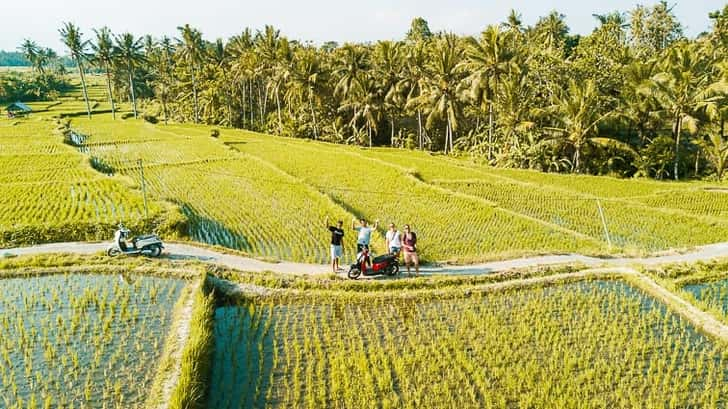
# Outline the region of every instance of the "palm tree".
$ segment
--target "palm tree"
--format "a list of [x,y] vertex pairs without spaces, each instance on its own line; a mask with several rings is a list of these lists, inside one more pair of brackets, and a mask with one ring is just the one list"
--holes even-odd
[[88,42],[82,39],[82,34],[79,27],[67,21],[59,31],[62,40],[68,48],[70,53],[78,68],[81,80],[84,98],[86,104],[89,120],[91,117],[91,110],[86,86],[83,66],[83,62],[87,57],[85,52]]
[[146,60],[143,51],[143,38],[135,38],[133,34],[129,33],[125,33],[120,36],[115,36],[116,46],[116,53],[120,62],[127,71],[129,82],[129,89],[132,102],[134,117],[138,118],[134,80],[135,69],[142,65]]
[[194,115],[194,122],[199,124],[199,110],[198,93],[196,75],[199,65],[204,61],[205,48],[201,33],[199,30],[192,28],[188,23],[183,26],[177,27],[182,37],[179,41],[180,47],[179,49],[180,57],[188,63],[191,79]]
[[[412,100],[422,94],[425,77],[427,61],[429,56],[427,52],[427,43],[424,41],[419,41],[408,47],[408,52],[406,58],[406,65],[403,71],[401,79],[398,86],[402,91],[399,95],[405,94],[405,107]],[[416,112],[418,127],[418,145],[419,149],[423,149],[425,136],[422,120],[422,110],[418,107]]]
[[489,26],[482,34],[479,41],[472,37],[466,38],[466,59],[463,64],[465,69],[471,73],[470,79],[472,86],[472,95],[477,104],[487,103],[489,129],[488,134],[488,159],[492,161],[493,155],[494,110],[495,98],[498,94],[499,77],[510,72],[514,68],[513,60],[517,53],[510,46],[509,32],[502,32],[498,26]]
[[390,119],[390,146],[394,146],[396,116],[398,115],[402,101],[401,89],[398,85],[402,77],[402,43],[389,41],[380,41],[375,45],[373,54],[374,58],[374,73],[377,83],[379,89],[383,95],[382,101]]
[[711,78],[707,74],[706,66],[709,62],[692,46],[680,44],[670,49],[664,62],[663,71],[655,75],[651,82],[651,94],[655,97],[665,113],[672,120],[672,130],[675,143],[675,151],[673,175],[676,181],[679,177],[680,147],[683,127],[695,133],[699,120],[698,114],[702,112],[717,111],[719,98],[712,88]]
[[373,147],[373,133],[377,133],[378,118],[381,107],[379,99],[379,91],[373,78],[369,75],[362,77],[359,81],[360,87],[356,93],[350,93],[348,99],[340,106],[339,111],[345,111],[350,110],[354,112],[350,125],[356,134],[358,130],[357,124],[360,119],[364,120],[367,133],[369,147]]
[[[351,104],[350,102],[355,100],[357,95],[363,95],[369,67],[369,56],[365,48],[357,45],[347,44],[338,50],[338,55],[335,62],[335,67],[333,74],[336,79],[336,83],[334,89],[334,96],[345,102],[346,108],[352,108],[353,112],[352,119],[352,127],[356,129],[356,121],[361,115],[357,112],[361,104]],[[342,107],[339,108],[339,112],[347,111]]]
[[546,108],[545,112],[552,115],[553,119],[559,126],[545,128],[545,130],[555,135],[551,138],[545,139],[544,143],[564,144],[572,147],[574,152],[572,163],[572,172],[581,172],[581,154],[584,147],[589,144],[615,148],[625,151],[631,154],[636,154],[631,146],[623,142],[610,138],[599,136],[598,125],[614,114],[614,111],[600,112],[600,95],[594,80],[588,80],[584,83],[578,83],[574,80],[570,80],[568,88],[556,94],[552,99],[552,105]]
[[21,45],[17,48],[31,64],[33,69],[37,70],[40,75],[44,75],[44,70],[42,56],[42,51],[37,44],[37,43],[29,39],[25,39]]
[[287,96],[288,104],[291,105],[295,99],[301,101],[305,98],[309,107],[311,115],[314,135],[314,139],[318,139],[318,128],[316,110],[314,106],[320,95],[322,85],[325,81],[326,71],[322,64],[321,60],[314,49],[310,48],[306,48],[298,51],[295,55],[287,88]]
[[111,83],[111,68],[115,61],[116,56],[111,31],[106,27],[104,27],[99,30],[94,30],[96,37],[96,43],[91,44],[94,53],[93,58],[96,64],[103,68],[105,73],[107,85],[107,90],[112,112],[112,119],[115,119],[115,107]]
[[447,34],[435,42],[431,58],[427,65],[427,73],[424,83],[423,91],[421,95],[409,101],[408,106],[421,108],[428,113],[426,124],[427,128],[432,128],[437,120],[444,119],[446,123],[445,134],[445,153],[454,151],[453,134],[458,128],[458,118],[463,105],[458,93],[458,86],[463,78],[461,67],[461,62],[463,58],[463,50],[458,42],[458,38],[452,34]]

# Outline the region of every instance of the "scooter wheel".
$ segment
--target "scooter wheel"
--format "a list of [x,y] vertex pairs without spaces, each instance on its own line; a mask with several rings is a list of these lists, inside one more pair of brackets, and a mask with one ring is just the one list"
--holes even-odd
[[111,257],[115,257],[121,254],[121,251],[115,248],[109,248],[107,251],[107,255]]
[[399,264],[395,263],[390,266],[388,270],[388,275],[393,276],[397,275],[399,273],[400,269]]
[[348,274],[347,274],[350,279],[356,279],[361,275],[361,271],[359,268],[353,267],[349,269]]
[[161,247],[159,246],[153,246],[150,250],[150,255],[153,257],[158,257],[161,255],[162,251]]

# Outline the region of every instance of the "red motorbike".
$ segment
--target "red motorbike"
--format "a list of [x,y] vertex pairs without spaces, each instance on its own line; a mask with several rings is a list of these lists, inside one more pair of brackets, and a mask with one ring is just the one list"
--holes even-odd
[[368,266],[368,261],[370,256],[368,247],[364,247],[357,257],[356,263],[351,265],[347,275],[351,279],[358,279],[361,275],[368,276],[385,275],[394,276],[398,274],[400,270],[398,255],[392,254],[382,255],[374,258],[371,262],[371,267]]

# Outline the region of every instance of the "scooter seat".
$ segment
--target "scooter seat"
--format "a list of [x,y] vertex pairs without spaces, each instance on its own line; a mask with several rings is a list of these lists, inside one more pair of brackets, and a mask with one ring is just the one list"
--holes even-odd
[[373,263],[377,264],[380,263],[394,259],[394,256],[390,255],[381,255],[379,256],[378,256],[373,259]]

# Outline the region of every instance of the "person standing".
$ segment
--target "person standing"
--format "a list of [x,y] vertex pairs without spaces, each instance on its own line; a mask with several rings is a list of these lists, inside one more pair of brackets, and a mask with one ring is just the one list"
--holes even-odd
[[330,250],[332,262],[332,269],[334,273],[337,273],[340,267],[340,259],[343,254],[343,240],[344,234],[343,225],[343,221],[339,220],[336,227],[329,224],[329,218],[330,217],[326,216],[325,221],[325,225],[332,235],[331,237]]
[[372,230],[377,230],[379,223],[378,219],[375,223],[373,227],[369,227],[367,222],[363,217],[359,221],[360,225],[356,227],[356,219],[352,219],[352,229],[358,233],[357,240],[357,252],[361,252],[364,247],[369,247],[371,238]]
[[404,260],[406,266],[408,275],[411,275],[410,265],[414,264],[416,275],[419,276],[419,260],[417,252],[417,235],[411,230],[409,225],[404,225],[404,235],[402,239],[403,244]]
[[386,234],[385,238],[386,242],[386,246],[388,250],[391,255],[399,256],[400,251],[402,246],[401,239],[401,234],[396,228],[395,223],[390,223],[389,228]]

